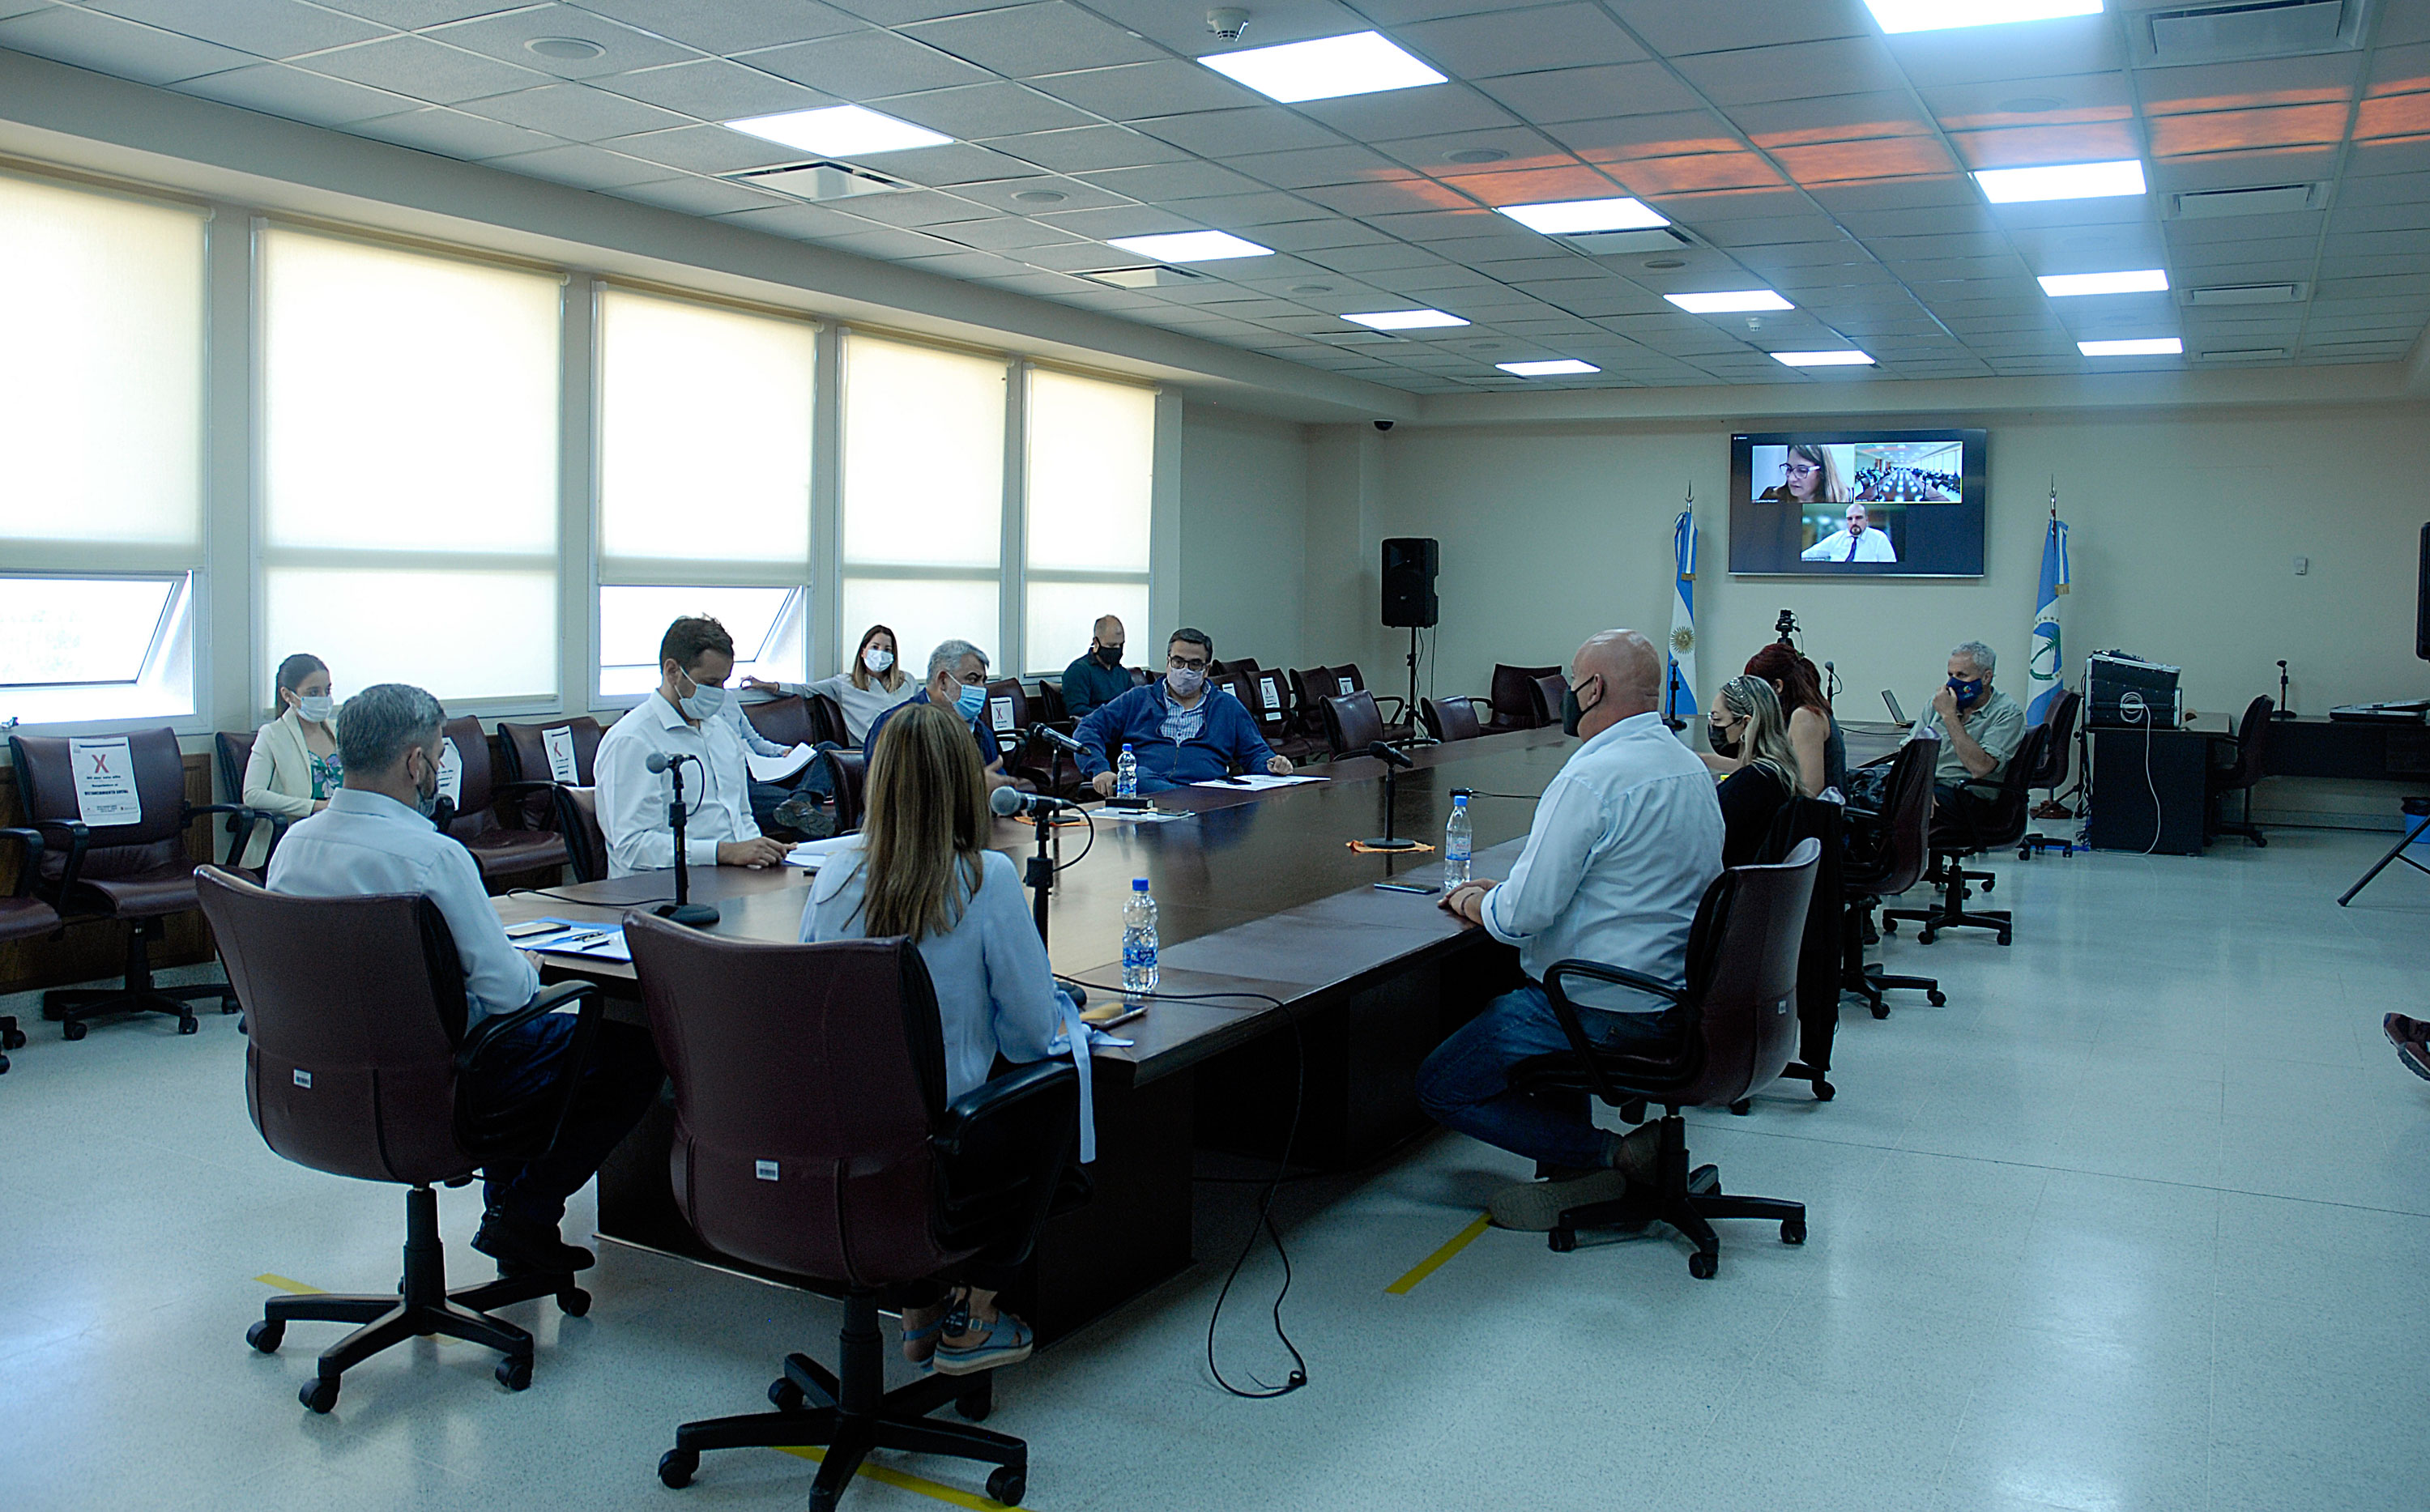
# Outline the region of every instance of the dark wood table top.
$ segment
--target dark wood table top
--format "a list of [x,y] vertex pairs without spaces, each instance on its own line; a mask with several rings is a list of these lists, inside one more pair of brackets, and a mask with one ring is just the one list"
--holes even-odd
[[[1294,1005],[1351,987],[1425,952],[1450,949],[1470,930],[1436,906],[1440,897],[1376,890],[1373,882],[1399,878],[1428,884],[1439,875],[1439,854],[1358,854],[1346,842],[1383,833],[1384,763],[1363,756],[1304,769],[1329,781],[1255,792],[1192,787],[1154,796],[1157,808],[1192,817],[1141,824],[1091,809],[1095,827],[1057,825],[1055,842],[1063,860],[1048,915],[1050,953],[1059,971],[1093,987],[1092,1002],[1119,996],[1121,917],[1134,877],[1147,876],[1159,907],[1160,992],[1264,994]],[[1395,833],[1439,846],[1456,787],[1478,789],[1470,806],[1479,876],[1500,876],[1516,857],[1540,792],[1577,746],[1556,728],[1480,738],[1421,749],[1393,785]],[[1136,1062],[1140,1079],[1168,1072],[1262,1031],[1277,1009],[1252,997],[1204,1003],[1163,1001],[1113,1032],[1137,1043],[1119,1056]],[[720,907],[718,934],[762,940],[796,940],[810,883],[797,868],[693,870],[691,896]],[[673,875],[664,872],[494,899],[507,922],[545,916],[611,922],[629,907],[670,898]],[[551,955],[543,968],[552,980],[579,974],[631,995],[630,966]],[[1024,862],[1036,847],[1028,823],[999,820],[991,845]]]

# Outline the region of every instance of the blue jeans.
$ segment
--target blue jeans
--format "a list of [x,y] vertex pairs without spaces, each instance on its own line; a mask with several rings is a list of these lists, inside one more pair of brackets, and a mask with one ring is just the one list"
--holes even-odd
[[[1589,1098],[1580,1092],[1526,1092],[1512,1088],[1507,1072],[1514,1064],[1536,1055],[1573,1052],[1543,988],[1531,982],[1492,1001],[1478,1016],[1442,1041],[1421,1066],[1415,1084],[1423,1111],[1442,1125],[1550,1166],[1589,1169],[1606,1165],[1606,1135],[1591,1122]],[[1655,1013],[1611,1012],[1580,1005],[1577,1010],[1587,1036],[1604,1048],[1665,1048],[1676,1044],[1686,1026],[1686,1015],[1676,1008]]]
[[[606,1157],[645,1114],[665,1078],[648,1033],[635,1025],[601,1022],[591,1064],[583,1071],[554,1148],[531,1161],[495,1160],[484,1166],[484,1199],[489,1212],[554,1229],[562,1217],[566,1200],[591,1179]],[[506,1034],[487,1050],[463,1091],[486,1113],[505,1113],[555,1099],[568,1072],[576,1017],[563,1012],[541,1016]]]

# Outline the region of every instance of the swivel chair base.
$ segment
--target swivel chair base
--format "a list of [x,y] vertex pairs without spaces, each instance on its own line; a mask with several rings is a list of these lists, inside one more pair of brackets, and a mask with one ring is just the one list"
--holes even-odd
[[1580,1229],[1612,1229],[1636,1233],[1654,1221],[1667,1223],[1695,1246],[1688,1260],[1690,1275],[1707,1280],[1717,1274],[1719,1245],[1711,1219],[1756,1219],[1779,1221],[1782,1242],[1801,1246],[1806,1238],[1806,1208],[1802,1203],[1777,1199],[1723,1195],[1720,1188],[1716,1166],[1689,1169],[1684,1121],[1675,1108],[1669,1108],[1659,1122],[1660,1141],[1654,1189],[1563,1211],[1548,1236],[1549,1248],[1564,1254],[1575,1250]]
[[675,1445],[658,1463],[658,1479],[671,1489],[690,1485],[705,1450],[750,1447],[824,1446],[825,1452],[808,1499],[813,1512],[830,1512],[873,1448],[977,1459],[997,1466],[987,1481],[988,1497],[1012,1506],[1025,1494],[1026,1445],[1020,1439],[974,1426],[930,1421],[927,1415],[951,1401],[965,1419],[982,1420],[991,1408],[991,1374],[935,1375],[885,1393],[876,1293],[858,1289],[846,1295],[846,1318],[841,1333],[841,1377],[801,1354],[790,1354],[767,1395],[778,1411],[699,1421],[678,1426]]
[[[0,1051],[22,1049],[26,1042],[26,1038],[21,1030],[17,1019],[11,1016],[0,1016]],[[9,1062],[6,1054],[0,1054],[0,1073],[5,1073],[9,1068]]]
[[1880,965],[1866,962],[1864,951],[1874,899],[1861,905],[1850,906],[1844,932],[1840,989],[1861,996],[1875,1020],[1887,1019],[1890,1011],[1885,996],[1891,989],[1922,990],[1932,1006],[1943,1006],[1947,1002],[1935,978],[1888,973]]
[[133,1013],[159,1013],[177,1018],[179,1034],[195,1034],[200,1027],[191,1003],[218,1000],[223,1015],[240,1011],[232,988],[225,982],[178,987],[158,987],[154,984],[148,955],[149,943],[163,934],[163,921],[156,918],[130,922],[125,985],[112,989],[56,989],[42,994],[43,1018],[62,1023],[62,1038],[72,1041],[84,1038],[92,1019]]
[[1895,922],[1903,919],[1921,922],[1920,942],[1930,945],[1940,930],[1966,927],[1996,930],[1997,942],[2004,947],[2011,944],[2012,920],[2010,911],[1999,909],[1968,910],[1964,905],[1973,892],[1967,885],[1969,880],[1982,881],[1984,890],[1989,891],[1996,879],[1988,873],[1961,871],[1955,856],[1944,856],[1924,880],[1943,887],[1941,905],[1930,909],[1883,909],[1883,932],[1895,934]]
[[398,1293],[388,1296],[308,1294],[275,1297],[265,1304],[263,1320],[247,1330],[246,1341],[265,1354],[277,1352],[289,1321],[349,1321],[362,1325],[319,1356],[317,1377],[299,1391],[299,1401],[313,1413],[326,1413],[336,1404],[342,1371],[398,1343],[431,1335],[461,1339],[502,1352],[496,1378],[510,1390],[522,1391],[530,1384],[534,1343],[528,1332],[489,1315],[489,1309],[552,1294],[564,1313],[577,1318],[588,1312],[591,1299],[569,1272],[528,1272],[450,1292],[445,1286],[443,1248],[439,1235],[435,1191],[419,1185],[407,1192],[408,1236],[404,1250],[404,1274]]

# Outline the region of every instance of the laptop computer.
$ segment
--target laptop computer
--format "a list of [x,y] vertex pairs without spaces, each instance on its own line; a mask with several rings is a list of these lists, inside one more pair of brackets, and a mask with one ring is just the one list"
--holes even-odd
[[1912,723],[1905,713],[1892,690],[1885,689],[1881,693],[1893,722],[1901,725],[1908,725]]

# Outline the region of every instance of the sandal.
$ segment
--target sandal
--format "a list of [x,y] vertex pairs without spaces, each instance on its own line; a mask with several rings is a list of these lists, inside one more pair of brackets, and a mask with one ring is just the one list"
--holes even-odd
[[913,1328],[907,1321],[903,1324],[902,1337],[906,1358],[922,1376],[933,1373],[940,1340],[952,1309],[940,1306],[935,1317],[924,1326]]
[[957,1311],[952,1319],[955,1333],[976,1335],[969,1342],[958,1345],[948,1340],[940,1341],[935,1352],[934,1370],[951,1375],[978,1373],[1028,1359],[1035,1345],[1034,1330],[1011,1313],[1000,1311],[996,1319],[982,1327],[964,1311]]

